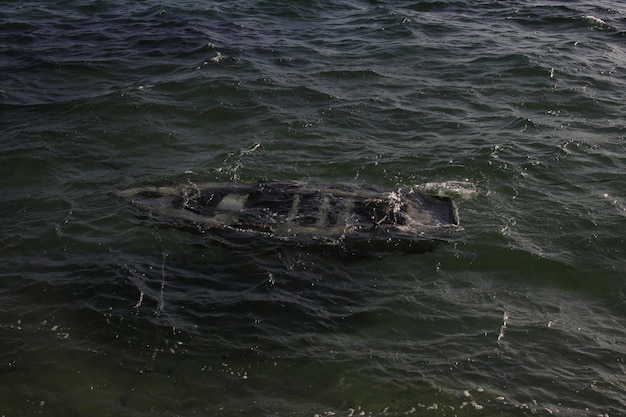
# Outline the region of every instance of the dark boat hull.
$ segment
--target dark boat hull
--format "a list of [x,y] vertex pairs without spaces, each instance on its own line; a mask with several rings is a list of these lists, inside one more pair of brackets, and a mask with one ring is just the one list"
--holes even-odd
[[459,226],[458,210],[454,201],[448,197],[432,196],[405,190],[387,191],[374,187],[343,184],[311,184],[295,181],[267,181],[252,183],[183,183],[175,185],[149,185],[117,190],[114,194],[160,222],[178,226],[186,226],[202,232],[235,239],[251,236],[267,237],[282,242],[331,246],[339,246],[348,251],[355,250],[360,251],[359,247],[384,249],[405,252],[421,252],[430,250],[440,244],[448,234]]

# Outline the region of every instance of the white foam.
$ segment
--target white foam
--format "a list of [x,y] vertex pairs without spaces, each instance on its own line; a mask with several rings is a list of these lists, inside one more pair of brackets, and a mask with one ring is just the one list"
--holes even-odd
[[500,329],[500,331],[497,340],[500,341],[504,338],[505,334],[505,331],[508,325],[509,319],[510,317],[507,311],[504,311],[503,316],[503,323]]
[[606,25],[606,22],[601,19],[591,15],[586,15],[582,17],[584,18],[583,19],[591,23],[599,25]]
[[430,182],[419,185],[415,187],[424,193],[457,197],[463,199],[472,199],[478,192],[478,187],[467,179],[462,181],[454,181]]

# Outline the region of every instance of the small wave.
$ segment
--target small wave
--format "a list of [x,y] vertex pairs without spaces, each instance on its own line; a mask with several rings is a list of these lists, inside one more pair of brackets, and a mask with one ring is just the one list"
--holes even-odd
[[613,207],[615,207],[619,214],[626,217],[626,202],[621,198],[613,196],[607,193],[602,194],[602,198],[609,202]]
[[467,200],[474,198],[478,192],[478,187],[473,183],[468,180],[461,181],[428,182],[417,186],[416,188],[421,191],[427,193],[432,194],[449,196]]
[[513,16],[509,18],[522,25],[532,27],[546,27],[553,31],[560,31],[579,30],[583,28],[594,30],[610,30],[614,29],[611,25],[604,20],[594,15],[587,15],[581,14],[581,11],[569,5],[550,6],[546,5],[544,6],[530,6],[522,7],[516,10]]
[[582,16],[582,20],[590,24],[594,27],[608,27],[609,25],[603,20],[594,16],[590,15],[584,15],[586,16]]
[[349,79],[372,78],[378,78],[382,76],[374,70],[369,69],[365,70],[358,69],[352,70],[344,70],[326,70],[318,73],[317,76],[323,77],[331,79]]
[[606,22],[601,19],[591,15],[585,15],[587,16],[583,16],[583,19],[588,21],[592,23],[601,24],[606,24]]

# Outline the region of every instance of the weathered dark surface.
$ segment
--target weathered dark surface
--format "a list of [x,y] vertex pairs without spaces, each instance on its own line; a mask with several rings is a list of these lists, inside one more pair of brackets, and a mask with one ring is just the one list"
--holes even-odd
[[213,233],[223,236],[226,231],[241,233],[229,234],[233,238],[252,234],[301,243],[340,245],[344,248],[381,243],[388,249],[410,252],[418,252],[430,250],[444,239],[447,234],[458,227],[459,219],[456,204],[448,197],[431,196],[406,190],[386,191],[378,188],[344,184],[311,184],[294,181],[270,181],[253,183],[197,183],[189,182],[170,186],[150,185],[118,190],[113,193],[144,212],[148,213],[158,221],[170,224],[191,226],[203,232]]

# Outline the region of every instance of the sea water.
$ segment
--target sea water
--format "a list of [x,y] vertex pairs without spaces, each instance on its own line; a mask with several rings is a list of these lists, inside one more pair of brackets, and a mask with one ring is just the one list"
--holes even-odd
[[[0,414],[7,416],[317,416],[524,416],[617,416],[626,414],[626,243],[626,157],[624,150],[626,71],[626,7],[617,2],[499,1],[189,1],[60,0],[0,2]],[[286,180],[371,184],[393,190],[403,187],[456,199],[463,226],[444,247],[427,254],[342,258],[309,248],[221,241],[175,228],[164,228],[136,215],[109,193],[116,188],[149,182]]]

